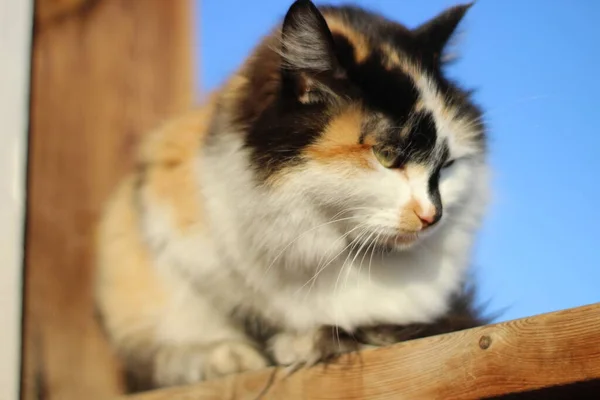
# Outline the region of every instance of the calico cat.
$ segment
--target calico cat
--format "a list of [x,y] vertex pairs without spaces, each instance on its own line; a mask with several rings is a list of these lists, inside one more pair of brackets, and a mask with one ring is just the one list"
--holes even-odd
[[153,386],[186,384],[268,365],[309,365],[345,351],[474,326],[481,322],[463,291],[474,240],[486,207],[488,186],[485,130],[479,108],[470,100],[470,94],[445,77],[443,58],[447,44],[470,5],[454,6],[414,30],[355,6],[317,7],[307,0],[297,0],[289,9],[281,25],[260,43],[242,67],[200,109],[163,124],[142,143],[137,169],[123,181],[108,203],[99,226],[97,270],[97,304],[110,340],[134,376],[151,379]]

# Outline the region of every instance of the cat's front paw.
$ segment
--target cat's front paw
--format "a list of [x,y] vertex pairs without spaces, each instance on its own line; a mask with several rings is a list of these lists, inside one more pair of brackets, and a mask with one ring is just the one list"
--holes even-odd
[[217,345],[212,349],[208,355],[204,373],[206,379],[213,379],[232,374],[248,371],[261,369],[266,367],[270,364],[265,357],[251,344],[241,341],[228,341]]
[[277,365],[292,366],[311,366],[319,362],[332,359],[342,354],[360,350],[363,346],[349,335],[332,327],[324,327],[320,329],[303,333],[291,333],[287,332],[281,333],[273,337],[270,342],[270,351]]
[[191,384],[204,380],[212,379],[236,373],[264,368],[269,364],[266,358],[249,342],[230,340],[217,343],[205,344],[196,344],[185,346],[167,346],[159,349],[155,355],[154,376],[154,385],[158,387]]

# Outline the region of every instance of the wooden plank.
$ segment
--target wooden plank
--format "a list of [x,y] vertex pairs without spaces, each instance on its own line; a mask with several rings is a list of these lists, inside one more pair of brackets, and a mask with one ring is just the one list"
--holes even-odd
[[23,255],[23,241],[25,209],[26,149],[29,112],[29,88],[31,45],[31,35],[33,20],[33,0],[0,0],[0,53],[2,57],[0,64],[0,120],[2,124],[0,135],[0,222],[0,310],[0,399],[12,400],[18,398],[21,338]]
[[93,228],[103,202],[117,181],[132,164],[132,155],[140,135],[156,125],[159,121],[190,106],[193,87],[191,68],[191,0],[166,1],[162,0],[37,0],[36,5],[36,21],[33,52],[26,251],[26,288],[24,335],[24,361],[22,387],[24,399],[81,399],[104,398],[120,393],[121,387],[117,364],[94,318],[91,292],[93,271]]
[[372,400],[395,399],[438,399],[442,400],[461,399],[478,399],[510,393],[600,378],[600,304],[596,304],[483,327],[399,344],[394,346],[363,352],[360,358],[355,355],[342,358],[338,363],[299,371],[287,378],[283,378],[283,372],[274,369],[244,374],[193,386],[160,390],[126,397],[130,400],[157,400],[176,399],[199,400],[252,399],[295,399],[329,400],[368,399]]

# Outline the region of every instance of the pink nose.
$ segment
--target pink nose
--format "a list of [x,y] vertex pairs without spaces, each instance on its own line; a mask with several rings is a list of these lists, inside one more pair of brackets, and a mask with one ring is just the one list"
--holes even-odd
[[436,214],[435,211],[434,212],[426,213],[421,213],[417,212],[417,215],[420,220],[422,224],[422,229],[424,229],[436,223],[439,219]]

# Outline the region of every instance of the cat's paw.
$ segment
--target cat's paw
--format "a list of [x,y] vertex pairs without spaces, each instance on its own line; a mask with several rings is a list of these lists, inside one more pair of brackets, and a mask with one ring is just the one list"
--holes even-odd
[[281,333],[273,337],[270,342],[270,350],[276,364],[287,366],[311,366],[319,362],[333,359],[342,354],[360,350],[363,346],[350,336],[331,327],[325,327],[318,330],[302,333]]
[[190,384],[205,380],[217,378],[231,374],[264,368],[269,364],[266,358],[250,343],[243,341],[225,341],[220,343],[210,344],[197,344],[185,346],[165,347],[158,350],[155,356],[154,375],[154,382],[158,387]]
[[212,379],[232,374],[248,371],[261,369],[266,367],[270,364],[265,357],[253,346],[249,343],[241,341],[228,341],[217,345],[211,350],[208,356],[204,370],[205,379]]
[[278,365],[313,364],[319,361],[322,357],[317,345],[318,337],[318,332],[310,332],[305,334],[283,333],[277,335],[270,341],[270,349],[274,359]]

